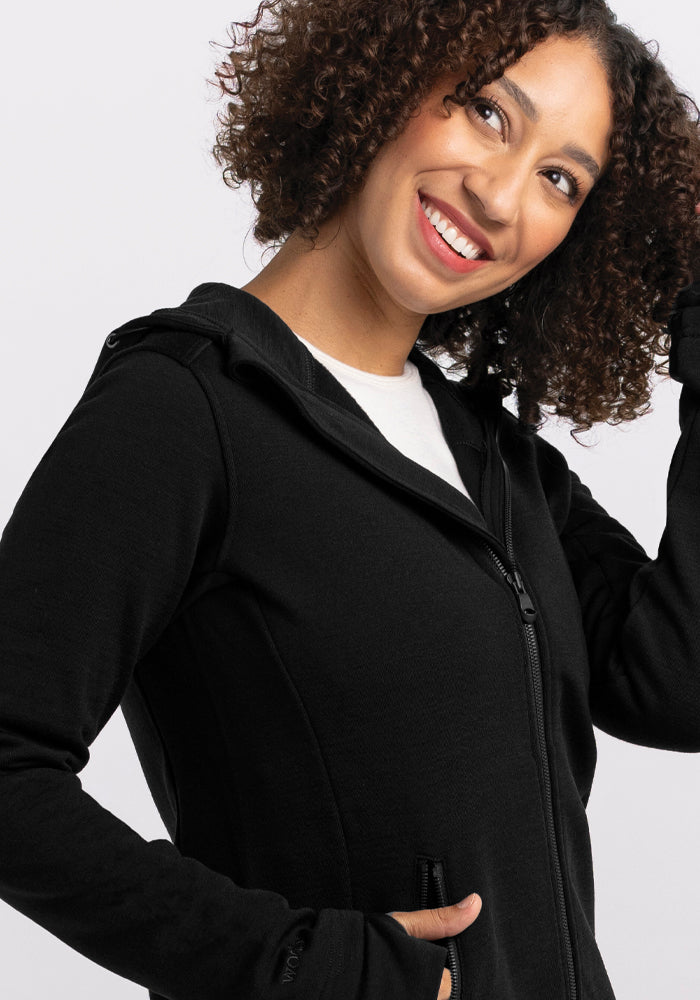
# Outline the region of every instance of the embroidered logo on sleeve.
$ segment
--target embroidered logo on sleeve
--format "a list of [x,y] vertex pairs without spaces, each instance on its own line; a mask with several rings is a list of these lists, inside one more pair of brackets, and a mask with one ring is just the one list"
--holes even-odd
[[283,972],[281,982],[286,983],[293,982],[297,973],[300,960],[300,954],[304,948],[304,942],[301,937],[298,937],[291,946],[288,946],[287,951],[288,952]]

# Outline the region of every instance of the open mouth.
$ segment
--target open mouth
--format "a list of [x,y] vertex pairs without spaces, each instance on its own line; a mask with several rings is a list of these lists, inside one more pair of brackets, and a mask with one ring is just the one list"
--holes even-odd
[[465,233],[458,223],[435,205],[428,196],[419,191],[418,193],[422,210],[429,222],[447,246],[459,257],[465,260],[474,261],[491,259],[488,251],[477,242],[474,235]]

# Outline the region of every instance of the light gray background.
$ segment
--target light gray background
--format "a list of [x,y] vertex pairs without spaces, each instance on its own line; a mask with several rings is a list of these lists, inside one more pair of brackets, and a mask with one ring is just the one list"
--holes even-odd
[[[261,268],[261,249],[247,233],[254,215],[246,193],[227,190],[209,154],[217,105],[215,90],[205,84],[218,53],[208,41],[226,42],[226,25],[252,12],[255,4],[237,0],[203,0],[199,3],[124,0],[118,5],[37,0],[5,12],[0,43],[2,158],[2,332],[0,336],[0,526],[5,524],[26,480],[80,396],[106,334],[126,320],[159,307],[179,304],[196,284],[213,279],[241,285]],[[597,937],[619,1000],[690,1000],[700,995],[700,858],[698,854],[700,756],[636,747],[597,731],[599,760],[589,811],[597,886]],[[570,440],[566,426],[549,425],[544,434],[560,447],[602,504],[632,530],[654,556],[665,520],[666,472],[677,437],[677,384],[665,381],[656,388],[653,412],[623,430],[605,427],[587,437],[598,445],[587,451]],[[91,962],[0,901],[0,991],[5,1000],[143,999],[146,991]],[[167,836],[152,802],[119,710],[93,745],[90,762],[80,776],[86,790],[148,839]],[[614,0],[617,15],[646,39],[657,38],[664,60],[681,85],[700,97],[697,6],[689,0]]]

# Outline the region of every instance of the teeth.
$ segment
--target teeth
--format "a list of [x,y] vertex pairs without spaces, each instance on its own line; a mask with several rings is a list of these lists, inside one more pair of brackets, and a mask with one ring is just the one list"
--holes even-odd
[[474,260],[481,256],[482,251],[471,243],[452,225],[447,220],[442,218],[438,210],[433,208],[425,201],[421,199],[421,206],[426,216],[436,230],[455,251],[467,259]]
[[474,260],[478,259],[483,253],[476,247],[468,243],[460,253],[467,259]]

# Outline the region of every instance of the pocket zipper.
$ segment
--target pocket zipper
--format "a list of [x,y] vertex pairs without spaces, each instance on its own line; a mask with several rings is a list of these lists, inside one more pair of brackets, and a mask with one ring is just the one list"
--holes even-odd
[[[442,861],[438,859],[425,857],[418,857],[419,885],[419,908],[434,908],[448,905],[445,883],[444,865]],[[461,973],[460,964],[456,941],[454,937],[447,937],[440,940],[447,949],[447,966],[452,978],[452,987],[449,1000],[458,1000],[461,996]]]

